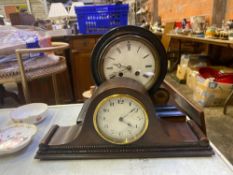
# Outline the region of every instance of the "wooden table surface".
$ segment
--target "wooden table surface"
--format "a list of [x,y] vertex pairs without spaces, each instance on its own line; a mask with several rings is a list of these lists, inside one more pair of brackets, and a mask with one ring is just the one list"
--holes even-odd
[[[105,174],[110,175],[130,175],[128,174],[137,175],[147,175],[151,174],[160,175],[233,175],[233,167],[213,145],[215,155],[211,157],[176,158],[132,159],[101,160],[95,160],[49,161],[42,161],[34,159],[40,141],[46,133],[53,123],[65,126],[75,124],[78,114],[82,108],[82,104],[76,104],[72,105],[49,106],[48,117],[41,123],[37,125],[38,131],[30,145],[16,154],[0,157],[0,174],[4,175],[74,175],[90,174],[91,175],[101,175]],[[0,128],[13,122],[9,119],[9,114],[12,109],[0,109]]]
[[184,40],[198,42],[207,44],[211,44],[220,46],[232,48],[233,50],[233,41],[228,40],[214,39],[205,38],[192,36],[185,35],[179,34],[174,34],[170,33],[166,35],[170,36],[172,38],[182,40]]

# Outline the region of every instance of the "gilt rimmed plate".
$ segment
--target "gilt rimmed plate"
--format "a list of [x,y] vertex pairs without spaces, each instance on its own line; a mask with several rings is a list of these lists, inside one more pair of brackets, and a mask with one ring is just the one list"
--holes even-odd
[[24,148],[31,142],[32,138],[36,133],[37,129],[35,125],[27,124],[23,124],[19,123],[17,124],[13,124],[4,128],[0,129],[0,155],[2,155],[14,153]]

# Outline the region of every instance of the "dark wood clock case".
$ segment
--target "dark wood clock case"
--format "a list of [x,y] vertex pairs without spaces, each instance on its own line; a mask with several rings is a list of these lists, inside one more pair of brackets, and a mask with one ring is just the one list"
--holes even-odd
[[159,61],[157,61],[157,65],[158,63],[160,67],[159,75],[156,81],[153,86],[149,89],[149,94],[154,94],[160,86],[164,79],[166,75],[167,71],[167,57],[166,52],[161,42],[157,37],[157,36],[148,30],[140,27],[127,25],[129,26],[124,26],[113,29],[101,37],[98,41],[93,49],[91,59],[91,67],[93,79],[98,87],[102,83],[107,80],[100,74],[102,70],[100,65],[102,65],[101,56],[103,51],[107,45],[114,40],[123,36],[125,36],[129,35],[137,37],[141,37],[145,39],[153,46],[154,50],[156,50],[158,57]]
[[[192,119],[188,120],[187,121],[184,115],[181,120],[170,120],[168,115],[166,118],[160,118],[155,115],[155,109],[150,97],[142,85],[134,80],[124,78],[116,79],[118,78],[104,82],[100,87],[99,87],[91,99],[86,101],[79,115],[76,125],[68,127],[63,127],[56,125],[54,125],[40,143],[38,151],[35,158],[43,160],[76,159],[95,159],[118,158],[138,158],[161,157],[206,156],[211,156],[213,152],[205,133]],[[143,103],[149,115],[149,125],[145,135],[136,142],[126,145],[116,145],[109,143],[101,138],[94,129],[93,122],[93,116],[94,110],[97,105],[103,98],[113,94],[125,94],[132,95]]]

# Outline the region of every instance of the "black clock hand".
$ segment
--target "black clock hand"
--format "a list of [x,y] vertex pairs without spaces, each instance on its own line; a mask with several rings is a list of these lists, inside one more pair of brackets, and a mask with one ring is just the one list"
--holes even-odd
[[136,108],[132,108],[134,109],[131,109],[128,113],[123,116],[119,118],[119,121],[123,121],[124,119],[125,118],[131,113],[136,110]]
[[131,127],[132,127],[132,124],[124,120],[124,118],[125,118],[131,113],[136,110],[135,109],[134,107],[131,111],[130,111],[125,115],[119,118],[119,121],[124,123]]
[[110,79],[112,77],[113,78],[117,76],[117,74],[121,73],[122,71],[122,73],[128,71],[127,69],[122,69],[124,70],[119,70],[117,73],[116,71],[109,75]]
[[126,120],[120,120],[119,118],[119,121],[124,123],[128,125],[129,127],[133,127],[131,123],[124,121]]
[[130,66],[126,66],[125,68],[118,71],[116,71],[109,75],[110,79],[112,76],[112,78],[116,77],[117,74],[129,71],[133,70],[131,69],[133,68],[129,65]]
[[118,68],[123,68],[123,70],[127,69],[125,70],[131,70],[132,68],[133,67],[129,65],[127,66],[123,65],[119,63],[114,63],[113,65],[117,67]]
[[119,63],[114,63],[116,64],[112,64],[118,68],[121,68],[123,66]]

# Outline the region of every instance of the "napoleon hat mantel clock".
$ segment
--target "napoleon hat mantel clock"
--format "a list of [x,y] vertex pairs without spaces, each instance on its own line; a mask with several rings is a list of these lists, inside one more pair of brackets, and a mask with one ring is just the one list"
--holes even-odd
[[212,149],[206,136],[196,123],[191,120],[181,120],[176,121],[159,118],[155,113],[154,105],[149,94],[156,91],[161,84],[166,73],[166,67],[167,61],[163,46],[151,33],[138,27],[130,26],[126,26],[111,31],[102,37],[96,46],[92,54],[92,65],[93,75],[97,84],[99,86],[91,98],[85,102],[75,125],[68,127],[63,127],[54,125],[40,143],[36,158],[43,160],[74,159],[95,159],[118,158],[135,158],[158,157],[197,156],[209,156],[213,154]]

